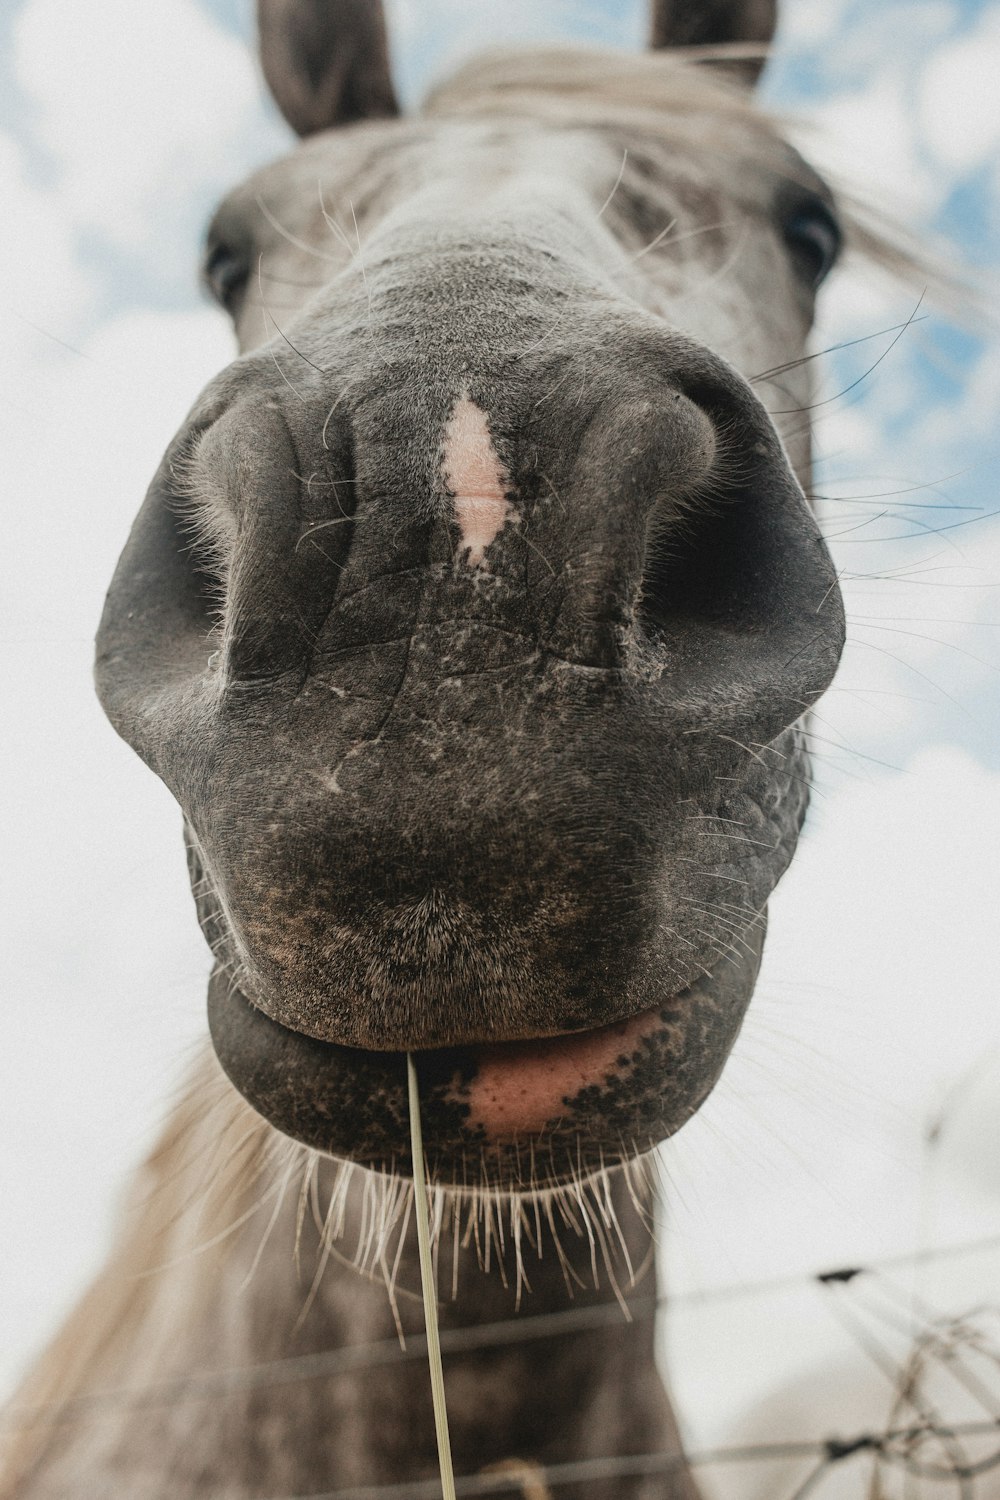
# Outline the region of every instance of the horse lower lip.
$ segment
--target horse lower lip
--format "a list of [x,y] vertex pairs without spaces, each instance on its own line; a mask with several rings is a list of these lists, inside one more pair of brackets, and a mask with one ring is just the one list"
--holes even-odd
[[[698,1108],[716,1080],[737,1033],[753,988],[764,937],[763,913],[746,931],[746,958],[721,960],[689,987],[624,1020],[588,1031],[499,1043],[490,1041],[416,1049],[428,1163],[439,1181],[462,1185],[482,1171],[490,1182],[553,1184],[644,1151],[678,1130]],[[272,1020],[233,985],[222,965],[213,974],[209,992],[209,1022],[218,1060],[236,1088],[278,1130],[323,1154],[347,1158],[378,1171],[407,1170],[405,1051],[377,1051],[321,1040]]]
[[530,1041],[486,1045],[469,1049],[476,1073],[463,1089],[463,1101],[469,1107],[469,1125],[483,1130],[492,1140],[538,1131],[567,1111],[567,1102],[586,1088],[600,1087],[617,1068],[625,1068],[645,1037],[663,1024],[661,1004],[621,1022],[588,1031]]

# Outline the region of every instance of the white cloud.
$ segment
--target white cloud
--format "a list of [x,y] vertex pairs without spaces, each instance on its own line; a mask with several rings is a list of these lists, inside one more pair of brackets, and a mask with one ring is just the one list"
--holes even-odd
[[17,410],[24,396],[22,360],[55,353],[56,347],[39,328],[57,332],[69,340],[94,306],[91,280],[80,264],[75,247],[73,229],[55,196],[29,182],[24,151],[11,136],[0,133],[0,201],[4,206],[4,231],[0,239],[0,285],[4,290],[0,305],[0,329],[5,357],[0,364],[0,395]]
[[[984,755],[995,749],[1000,698],[1000,527],[959,509],[953,511],[930,490],[915,489],[909,499],[943,505],[942,512],[893,512],[879,520],[878,501],[855,510],[847,503],[827,525],[827,531],[851,531],[833,541],[848,613],[848,643],[840,672],[821,710],[826,732],[844,744],[896,764],[920,743],[952,738],[976,745]],[[906,476],[888,477],[871,488],[892,491]],[[919,529],[942,524],[940,535]],[[851,754],[839,757],[849,767]]]
[[204,191],[225,189],[240,171],[259,131],[260,89],[251,50],[217,26],[194,0],[173,0],[168,4],[137,5],[128,0],[103,0],[99,5],[67,6],[63,0],[27,0],[16,18],[14,60],[17,78],[36,111],[38,137],[58,164],[62,205],[80,223],[131,249],[142,246],[155,252],[157,233]]
[[1000,13],[985,8],[976,27],[945,44],[927,61],[920,86],[919,119],[924,137],[939,162],[950,171],[964,173],[995,160],[1000,143],[1000,89],[996,86],[1000,73]]
[[878,203],[898,203],[903,221],[928,213],[937,205],[944,188],[944,179],[929,168],[923,143],[915,127],[911,96],[912,71],[892,58],[860,88],[835,94],[812,105],[809,112],[809,139],[818,141],[812,153],[821,167],[847,182],[860,184]]
[[20,1228],[5,1246],[0,1387],[10,1385],[28,1352],[79,1292],[103,1253],[114,1202],[129,1167],[147,1143],[192,1040],[204,1034],[204,988],[208,957],[186,888],[179,813],[172,799],[105,723],[93,694],[91,640],[114,563],[162,450],[203,383],[231,357],[231,336],[223,318],[207,309],[184,314],[132,313],[109,318],[73,354],[28,328],[9,386],[19,399],[18,418],[4,434],[4,546],[0,553],[0,649],[6,693],[16,709],[17,730],[0,739],[0,782],[18,793],[6,799],[0,901],[4,916],[4,1000],[10,1043],[0,1055],[0,1097],[4,1098],[4,1219]]
[[815,0],[812,4],[785,5],[780,8],[780,25],[779,40],[783,51],[803,51],[812,54],[828,44],[838,34],[844,23],[844,16],[852,0]]
[[957,437],[967,456],[978,467],[986,467],[995,472],[997,453],[996,445],[1000,412],[1000,342],[995,339],[983,348],[976,359],[963,370],[963,388],[957,399],[946,409],[929,414],[928,440],[943,446],[949,443],[954,445]]
[[[817,429],[819,459],[816,484],[823,524],[840,575],[851,627],[844,665],[822,711],[847,741],[894,762],[928,740],[958,738],[987,754],[1000,726],[1000,526],[996,520],[995,454],[983,444],[992,440],[1000,366],[997,349],[989,346],[970,373],[967,391],[956,403],[931,403],[920,348],[893,350],[861,389],[864,398],[854,406],[835,403]],[[871,343],[873,360],[889,341],[884,337]],[[906,315],[906,307],[896,307],[894,322]]]
[[[134,312],[107,320],[75,353],[52,347],[32,330],[34,358],[22,357],[17,388],[26,416],[6,434],[5,483],[15,497],[5,524],[3,615],[8,628],[20,637],[93,631],[113,563],[165,446],[205,382],[232,357],[232,338],[224,318],[208,309],[176,314]],[[36,570],[21,565],[26,558],[45,559],[43,587]]]

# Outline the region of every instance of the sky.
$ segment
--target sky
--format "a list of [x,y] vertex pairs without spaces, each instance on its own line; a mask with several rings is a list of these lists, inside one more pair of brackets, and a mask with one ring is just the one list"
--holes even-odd
[[[232,356],[228,326],[196,289],[198,239],[214,201],[243,174],[292,143],[263,93],[251,49],[249,0],[89,0],[6,0],[0,12],[0,463],[3,515],[0,651],[9,712],[2,741],[4,1046],[0,1055],[0,1388],[7,1387],[98,1264],[126,1172],[150,1140],[202,1032],[207,954],[192,915],[174,803],[103,721],[90,688],[91,638],[115,558],[163,448],[203,383]],[[824,295],[815,347],[865,340],[820,360],[816,492],[847,597],[851,634],[843,666],[816,719],[818,794],[798,859],[774,900],[766,964],[745,1032],[717,1095],[665,1153],[668,1285],[682,1295],[1000,1233],[1000,1013],[994,957],[1000,893],[1000,703],[997,638],[1000,627],[1000,351],[994,297],[956,324],[934,311],[931,298],[847,264]],[[1000,258],[1000,7],[963,0],[787,0],[764,95],[816,163],[900,219],[990,286]],[[676,1392],[692,1442],[850,1426],[887,1394],[812,1285],[734,1301],[679,1303],[666,1328]],[[489,9],[460,0],[389,0],[390,31],[403,98],[412,106],[430,81],[485,41],[570,39],[638,46],[645,13],[633,0],[512,0]],[[1000,1270],[995,1250],[923,1269],[920,1291],[951,1311],[988,1294]],[[717,1474],[713,1494],[775,1497],[782,1475]],[[821,1498],[861,1494],[857,1470],[843,1469]]]

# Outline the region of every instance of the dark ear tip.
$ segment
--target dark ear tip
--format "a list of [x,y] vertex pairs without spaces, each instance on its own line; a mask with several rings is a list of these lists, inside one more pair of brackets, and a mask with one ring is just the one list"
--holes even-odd
[[[653,48],[670,47],[734,47],[731,60],[720,57],[713,59],[735,72],[744,80],[754,81],[762,70],[777,26],[778,0],[653,0],[651,19],[650,44]],[[738,43],[747,47],[746,54],[740,56]]]
[[302,137],[330,127],[366,119],[391,117],[400,113],[391,78],[386,29],[381,0],[257,0],[261,65],[271,93],[288,123]]

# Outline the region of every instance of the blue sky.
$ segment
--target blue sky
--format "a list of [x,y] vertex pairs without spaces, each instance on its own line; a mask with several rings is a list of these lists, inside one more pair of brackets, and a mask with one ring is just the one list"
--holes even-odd
[[[232,356],[227,324],[198,294],[194,273],[202,225],[215,199],[242,174],[292,143],[262,92],[250,51],[250,0],[87,0],[8,0],[0,14],[0,180],[6,225],[0,248],[0,466],[5,477],[0,646],[13,731],[1,744],[5,831],[8,1022],[0,1065],[0,1169],[17,1236],[2,1235],[0,1381],[8,1380],[100,1255],[118,1182],[151,1133],[169,1088],[202,1034],[206,954],[189,908],[174,804],[103,722],[90,690],[90,640],[114,560],[164,445],[202,384]],[[872,337],[823,363],[818,489],[853,620],[843,673],[820,709],[819,796],[797,864],[775,900],[765,969],[745,1039],[718,1093],[673,1149],[672,1169],[694,1207],[672,1230],[673,1275],[680,1286],[769,1273],[913,1245],[919,1231],[952,1238],[1000,1225],[1000,1181],[974,1164],[975,1142],[997,1131],[995,1058],[1000,1056],[1000,1012],[994,966],[1000,836],[1000,526],[998,522],[1000,339],[982,315],[960,330],[932,312],[892,348],[890,330],[912,315],[920,293],[847,266],[823,299],[819,345]],[[787,0],[766,101],[797,118],[796,139],[815,160],[896,212],[922,237],[943,236],[984,272],[1000,265],[1000,7],[963,0]],[[407,98],[480,41],[562,37],[632,44],[643,28],[641,5],[560,0],[389,0],[392,38]],[[732,1423],[754,1395],[697,1364],[701,1324],[684,1344],[691,1420],[708,1436]],[[937,1100],[977,1067],[968,1115],[949,1146],[927,1231],[923,1127]],[[780,1345],[766,1375],[776,1390],[826,1355],[821,1330]],[[760,1098],[760,1058],[778,1081]],[[761,1361],[762,1329],[746,1334]]]

